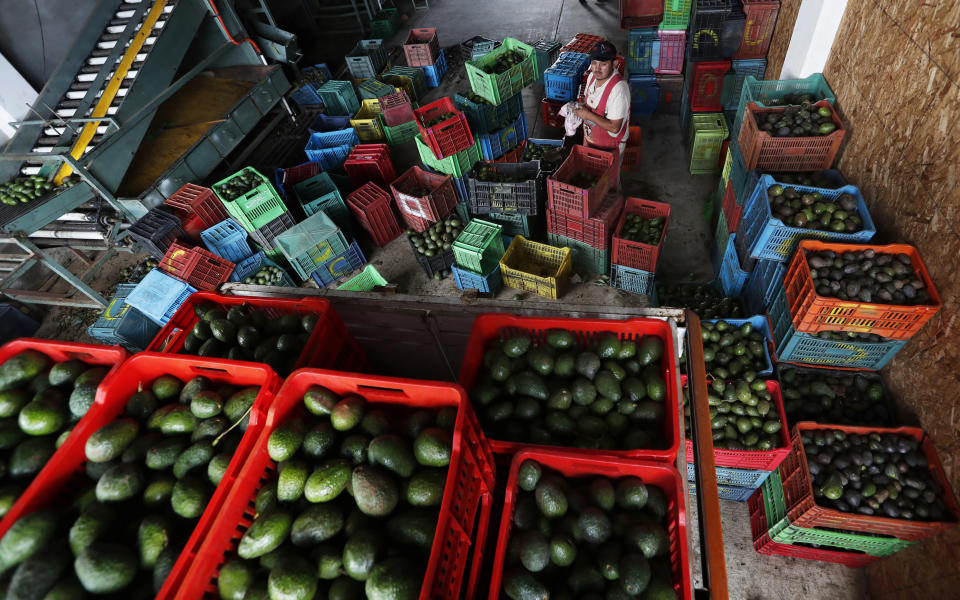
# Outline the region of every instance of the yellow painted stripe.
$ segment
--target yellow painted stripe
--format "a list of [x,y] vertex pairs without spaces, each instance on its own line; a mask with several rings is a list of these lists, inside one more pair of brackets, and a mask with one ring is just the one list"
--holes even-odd
[[[167,3],[167,0],[156,0],[140,28],[134,37],[117,67],[113,76],[107,85],[93,111],[90,117],[97,118],[106,116],[108,109],[119,91],[121,84],[153,29]],[[70,153],[73,158],[80,159],[95,135],[100,122],[95,120],[86,123]],[[64,162],[55,179],[55,183],[59,185],[73,170],[70,166]]]

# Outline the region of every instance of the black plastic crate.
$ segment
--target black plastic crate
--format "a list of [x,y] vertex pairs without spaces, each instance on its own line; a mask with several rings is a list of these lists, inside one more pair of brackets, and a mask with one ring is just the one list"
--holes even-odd
[[439,272],[450,270],[455,263],[453,248],[451,246],[450,250],[435,255],[430,258],[419,253],[408,235],[407,239],[413,253],[417,261],[428,277],[432,278]]
[[[536,163],[496,163],[478,162],[467,176],[469,192],[469,205],[471,214],[504,213],[532,216],[538,213],[538,181],[539,169]],[[476,179],[476,167],[483,167],[508,176],[521,175],[524,180],[520,182],[506,182],[484,181]]]
[[186,235],[179,218],[167,210],[162,205],[149,210],[146,214],[128,229],[128,235],[158,260],[162,259],[173,242]]
[[[687,58],[703,60],[713,58],[723,58],[720,52],[721,48],[721,41],[725,23],[731,16],[734,4],[740,5],[740,0],[697,0],[692,7],[688,39]],[[742,7],[738,13],[743,14]]]
[[255,241],[262,248],[266,250],[271,250],[275,249],[274,241],[276,236],[286,231],[296,223],[291,213],[287,211],[264,226],[252,232],[248,232],[251,239]]

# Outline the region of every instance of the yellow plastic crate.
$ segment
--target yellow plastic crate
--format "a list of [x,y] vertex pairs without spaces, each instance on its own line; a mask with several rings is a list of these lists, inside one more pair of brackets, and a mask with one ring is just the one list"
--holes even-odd
[[501,272],[505,286],[535,293],[548,298],[557,299],[562,293],[571,273],[571,248],[560,248],[529,240],[517,234],[500,261]]
[[385,140],[384,132],[379,119],[380,109],[379,102],[376,100],[364,99],[360,109],[350,120],[351,126],[356,130],[358,138],[363,142],[377,142]]
[[733,149],[729,148],[726,155],[724,166],[721,173],[721,186],[724,190],[729,180],[730,174],[732,168],[733,156]]

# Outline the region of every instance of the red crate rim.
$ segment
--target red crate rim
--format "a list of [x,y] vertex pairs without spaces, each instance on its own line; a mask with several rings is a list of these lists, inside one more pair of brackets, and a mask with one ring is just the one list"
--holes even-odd
[[679,548],[679,557],[671,550],[671,563],[674,588],[680,591],[678,598],[690,600],[691,583],[689,579],[689,552],[686,533],[687,521],[685,495],[682,479],[674,466],[657,462],[602,456],[585,456],[576,450],[571,451],[526,449],[518,452],[512,459],[507,480],[503,511],[501,516],[490,586],[489,600],[500,599],[500,590],[512,520],[512,514],[518,494],[517,480],[520,465],[527,460],[533,460],[545,467],[559,472],[567,477],[603,476],[613,478],[633,476],[661,488],[672,502],[676,511],[675,531],[671,538],[671,545]]
[[[623,239],[620,235],[627,218],[631,214],[637,214],[636,209],[654,208],[667,211],[664,216],[664,226],[659,241],[655,246],[661,248],[665,241],[671,206],[667,203],[626,196],[624,206],[615,230],[614,237],[623,242],[630,244],[635,244],[650,245]],[[656,206],[647,206],[639,205],[636,203],[643,203]],[[636,210],[631,213],[631,208]]]
[[786,110],[787,106],[780,106],[760,107],[756,102],[751,102],[747,103],[744,118],[750,121],[756,131],[755,135],[759,135],[761,139],[775,139],[800,140],[808,138],[813,139],[827,139],[836,135],[845,132],[844,126],[839,116],[837,109],[827,100],[821,100],[811,105],[815,108],[828,107],[831,111],[831,118],[836,127],[834,131],[827,135],[811,136],[802,136],[782,138],[772,136],[770,133],[760,128],[754,116],[757,112],[762,114],[782,112]]

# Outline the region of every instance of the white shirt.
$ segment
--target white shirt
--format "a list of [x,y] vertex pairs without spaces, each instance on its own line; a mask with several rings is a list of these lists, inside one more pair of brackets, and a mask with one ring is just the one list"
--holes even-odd
[[[628,124],[630,113],[631,94],[628,82],[624,79],[615,86],[608,97],[606,107],[606,115],[599,115],[611,120],[623,119],[619,133],[627,127],[627,131],[621,141],[621,146],[625,145],[629,133]],[[586,90],[586,104],[589,109],[595,112],[600,102],[606,87],[611,82],[612,76],[598,87],[595,83]]]

